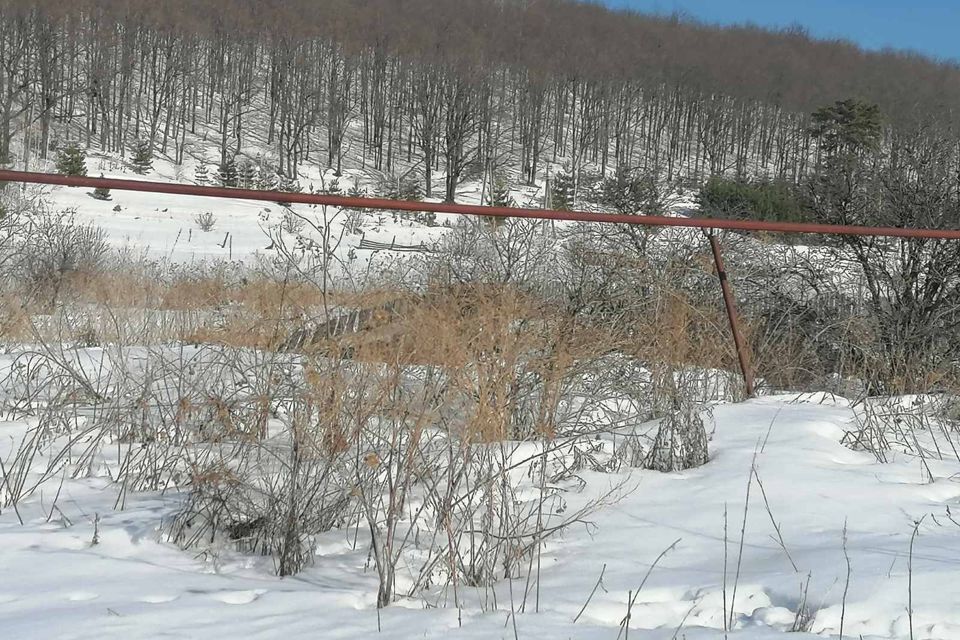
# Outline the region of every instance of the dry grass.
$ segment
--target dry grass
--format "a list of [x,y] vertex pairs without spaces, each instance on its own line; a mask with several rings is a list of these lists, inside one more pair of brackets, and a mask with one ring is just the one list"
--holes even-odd
[[29,338],[31,320],[30,313],[14,295],[1,295],[0,300],[0,340],[11,341],[23,341]]
[[[331,336],[320,333],[298,350],[307,355],[408,367],[427,367],[443,378],[443,401],[462,404],[471,414],[465,429],[482,441],[555,434],[560,399],[573,381],[607,354],[619,353],[648,364],[662,380],[690,367],[734,370],[736,361],[721,307],[715,302],[705,304],[684,292],[660,287],[652,290],[650,303],[615,322],[603,323],[571,317],[559,306],[507,286],[464,285],[436,287],[421,294],[384,289],[356,293],[330,292],[326,305],[336,314],[352,310],[366,311],[357,331]],[[70,279],[70,293],[53,314],[40,314],[36,308],[8,306],[0,316],[3,339],[11,341],[60,341],[87,346],[103,344],[162,344],[181,342],[276,352],[286,348],[292,335],[323,320],[323,295],[310,285],[259,279],[230,284],[224,277],[192,277],[163,282],[132,273],[109,273]],[[688,391],[670,384],[658,392],[676,394]]]
[[[57,304],[52,306],[45,300],[38,299],[28,290],[10,290],[0,297],[0,339],[12,342],[62,338],[70,342],[82,336],[95,336],[100,343],[128,343],[137,338],[147,344],[176,341],[215,343],[241,347],[273,348],[305,320],[322,315],[323,295],[314,287],[307,284],[254,279],[233,283],[219,276],[185,277],[164,282],[148,274],[114,271],[89,274],[72,273],[66,277]],[[354,305],[364,303],[363,296],[334,294],[328,296],[329,305]],[[385,297],[374,292],[366,295],[371,299]]]
[[563,387],[589,363],[616,348],[615,335],[575,323],[550,307],[507,287],[462,287],[433,290],[421,296],[397,296],[388,308],[372,314],[359,332],[322,339],[312,344],[308,352],[321,355],[348,354],[353,361],[387,364],[392,367],[419,367],[440,379],[437,402],[460,406],[467,417],[462,428],[471,440],[491,441],[535,435],[553,437],[556,428],[554,415]]

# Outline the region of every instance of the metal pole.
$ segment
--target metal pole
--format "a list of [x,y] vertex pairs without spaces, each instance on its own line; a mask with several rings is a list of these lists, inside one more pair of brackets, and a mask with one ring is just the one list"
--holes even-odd
[[0,181],[85,187],[103,187],[108,189],[234,199],[324,205],[346,208],[374,209],[489,216],[501,218],[519,218],[572,221],[593,223],[777,232],[790,233],[944,239],[960,240],[960,229],[927,229],[824,224],[816,223],[795,223],[713,218],[691,218],[676,216],[655,216],[486,206],[451,203],[394,200],[378,198],[339,196],[320,193],[297,193],[203,186],[178,183],[63,175],[43,173],[0,170]]
[[740,331],[738,317],[735,304],[725,269],[719,245],[715,234],[711,232],[705,232],[709,240],[715,263],[718,277],[720,282],[724,302],[735,346],[738,359],[745,385],[746,395],[751,398],[754,394],[754,379],[745,345]]

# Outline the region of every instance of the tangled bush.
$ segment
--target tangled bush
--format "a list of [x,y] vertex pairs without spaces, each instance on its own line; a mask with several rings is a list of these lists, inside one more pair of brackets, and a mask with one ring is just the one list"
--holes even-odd
[[906,454],[920,459],[931,482],[936,477],[926,461],[951,459],[960,461],[960,444],[958,440],[958,424],[955,417],[956,407],[956,397],[951,394],[937,395],[880,396],[864,398],[854,412],[855,422],[844,434],[841,443],[853,450],[869,452],[881,463],[890,462],[899,455]]
[[194,216],[194,221],[199,229],[204,232],[210,232],[216,227],[216,217],[212,212],[207,211],[205,212],[199,213]]
[[16,255],[11,265],[12,275],[15,280],[41,296],[48,297],[53,303],[71,278],[97,273],[106,267],[109,254],[109,247],[104,230],[91,224],[82,224],[75,222],[75,210],[67,210],[55,213],[47,210],[42,210],[29,218],[16,242],[17,248]]
[[464,220],[445,236],[440,252],[435,255],[432,267],[440,281],[458,283],[477,283],[515,286],[525,291],[544,292],[554,282],[559,258],[558,253],[559,242],[550,225],[538,220],[511,219],[492,225],[483,220]]
[[656,471],[669,472],[685,470],[701,466],[709,461],[708,440],[701,408],[691,402],[683,402],[680,407],[671,411],[662,419],[653,444],[644,461],[643,467]]
[[0,185],[0,193],[3,197],[0,201],[0,274],[4,273],[8,265],[13,262],[15,257],[19,252],[17,240],[20,236],[24,218],[21,213],[19,203],[7,193],[8,189],[2,189],[4,185]]

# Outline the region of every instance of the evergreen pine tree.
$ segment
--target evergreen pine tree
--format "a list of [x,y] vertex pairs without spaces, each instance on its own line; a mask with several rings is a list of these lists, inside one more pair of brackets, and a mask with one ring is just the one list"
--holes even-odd
[[[853,100],[844,100],[815,111],[812,116],[813,125],[811,132],[820,145],[819,163],[810,185],[814,202],[824,203],[816,207],[823,219],[817,221],[849,224],[856,221],[867,223],[867,217],[873,217],[864,210],[862,196],[874,179],[875,169],[870,168],[870,159],[880,151],[883,136],[881,115],[877,106]],[[861,209],[854,214],[857,205]]]
[[256,179],[256,189],[270,191],[278,189],[278,183],[277,174],[268,168],[260,165],[258,168]]
[[509,184],[505,177],[499,173],[495,173],[492,178],[488,199],[490,206],[501,207],[511,207],[515,205],[510,194]]
[[[366,189],[362,189],[356,180],[353,185],[349,188],[346,194],[348,197],[355,198],[362,198],[367,197],[368,193],[367,193]],[[367,209],[358,209],[358,211],[365,212],[370,211]]]
[[209,184],[209,174],[208,169],[206,163],[202,162],[195,168],[195,180],[196,184],[203,186]]
[[231,156],[227,158],[226,162],[222,163],[219,167],[217,177],[222,186],[227,187],[236,187],[238,183],[238,173],[235,158]]
[[418,181],[414,178],[405,177],[401,178],[393,177],[385,184],[386,188],[382,196],[391,199],[418,201],[422,199],[423,191]]
[[139,138],[136,142],[134,146],[131,162],[134,172],[139,174],[143,174],[152,169],[153,152],[150,140],[143,138]]
[[[93,192],[92,196],[96,199],[105,201],[111,199],[110,190],[105,187],[96,187]],[[100,178],[105,177],[101,173]]]
[[568,210],[573,209],[575,198],[574,178],[568,167],[565,166],[554,175],[551,187],[551,205],[554,210]]
[[359,198],[366,197],[367,193],[366,190],[360,188],[358,183],[356,181],[350,188],[347,193],[348,197]]
[[302,187],[296,178],[288,177],[278,174],[278,190],[285,192],[298,193],[302,191]]
[[[359,233],[362,221],[364,217],[371,210],[364,208],[352,208],[348,210],[347,217],[346,226],[349,233]],[[366,190],[360,188],[359,183],[356,179],[345,194],[352,198],[362,198],[367,196]]]
[[85,152],[76,145],[72,144],[58,152],[56,165],[57,171],[61,174],[69,176],[86,176],[87,172],[85,161]]
[[[302,188],[298,180],[294,178],[289,178],[277,172],[277,190],[283,192],[298,193],[302,191]],[[282,206],[287,206],[286,203],[278,202]]]
[[421,200],[423,196],[423,191],[418,181],[411,179],[404,179],[400,181],[399,188],[398,198],[402,200],[417,201]]
[[257,177],[257,167],[253,162],[247,159],[241,161],[239,169],[239,186],[245,189],[253,189],[256,187]]
[[[510,194],[509,185],[505,177],[500,173],[492,173],[489,191],[487,198],[489,206],[500,207],[509,207],[516,206]],[[484,216],[483,219],[495,229],[502,222],[502,218],[495,216]]]
[[663,213],[662,209],[663,203],[662,190],[654,174],[634,171],[630,169],[625,165],[620,165],[613,176],[602,180],[596,190],[597,201],[619,213],[626,214],[642,213],[648,215],[659,215]]

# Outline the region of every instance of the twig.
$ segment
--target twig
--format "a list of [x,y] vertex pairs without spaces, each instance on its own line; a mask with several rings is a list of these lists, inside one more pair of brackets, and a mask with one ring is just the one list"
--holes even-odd
[[671,640],[676,640],[687,619],[696,607],[696,603],[694,603],[688,610],[675,630]]
[[724,635],[725,639],[729,630],[727,610],[727,582],[728,560],[728,513],[727,504],[724,503],[723,525],[724,537],[723,562],[723,583],[722,587],[723,601],[723,613]]
[[807,632],[813,620],[809,613],[808,603],[807,605],[809,585],[812,574],[809,572],[805,583],[801,583],[800,596],[797,610],[795,614],[795,619],[791,631],[794,632]]
[[914,541],[918,534],[919,527],[927,516],[923,515],[915,524],[910,540],[908,560],[908,610],[909,632],[910,640],[914,640],[913,610],[912,585],[912,565]]
[[516,612],[514,603],[513,586],[512,588],[513,579],[508,576],[509,593],[510,595],[511,612],[510,616],[511,616],[512,625],[514,636],[514,640],[518,640],[518,633],[516,621]]
[[99,528],[100,518],[99,513],[96,513],[93,521],[94,529],[92,538],[91,542],[91,546],[95,546],[99,544],[100,540],[99,532]]
[[772,419],[769,425],[763,441],[760,447],[760,452],[763,453],[772,431],[774,424],[783,408],[781,405],[777,410]]
[[23,526],[24,522],[17,506],[17,499],[12,490],[9,484],[9,479],[3,464],[2,456],[0,459],[0,477],[2,477],[8,493],[10,497],[10,503],[14,510],[20,525]]
[[736,594],[741,570],[745,538],[745,532],[749,509],[749,505],[750,495],[756,462],[756,453],[755,451],[748,479],[748,483],[745,496],[744,509],[736,570],[730,602],[730,607],[728,625],[728,630],[732,628],[735,605]]
[[632,591],[628,591],[628,596],[627,613],[621,625],[621,631],[625,631],[625,636],[626,640],[630,639],[629,638],[629,628],[630,620],[632,616],[632,607],[634,599]]
[[851,564],[847,546],[847,523],[845,519],[842,535],[842,546],[846,564],[846,577],[844,590],[841,603],[841,611],[839,631],[839,640],[843,640],[843,635],[845,616],[846,602],[849,588],[851,573]]
[[799,569],[788,552],[779,526],[774,517],[758,472],[754,466],[753,472],[764,501],[765,508],[777,535],[777,541],[793,568],[795,572],[799,573]]
[[65,467],[56,493],[54,497],[52,505],[47,517],[46,522],[49,523],[53,515],[54,509],[55,509],[64,484],[66,473],[66,469]]
[[627,616],[621,621],[621,631],[618,635],[618,640],[626,629],[628,634],[630,611],[636,599],[639,595],[645,585],[653,570],[665,556],[677,546],[682,538],[678,538],[673,543],[663,550],[649,567],[636,591],[632,593],[628,608]]
[[591,601],[597,590],[601,585],[605,570],[607,565],[604,563],[599,577],[596,583],[583,606],[576,616],[573,618],[572,622],[575,624],[584,612]]

